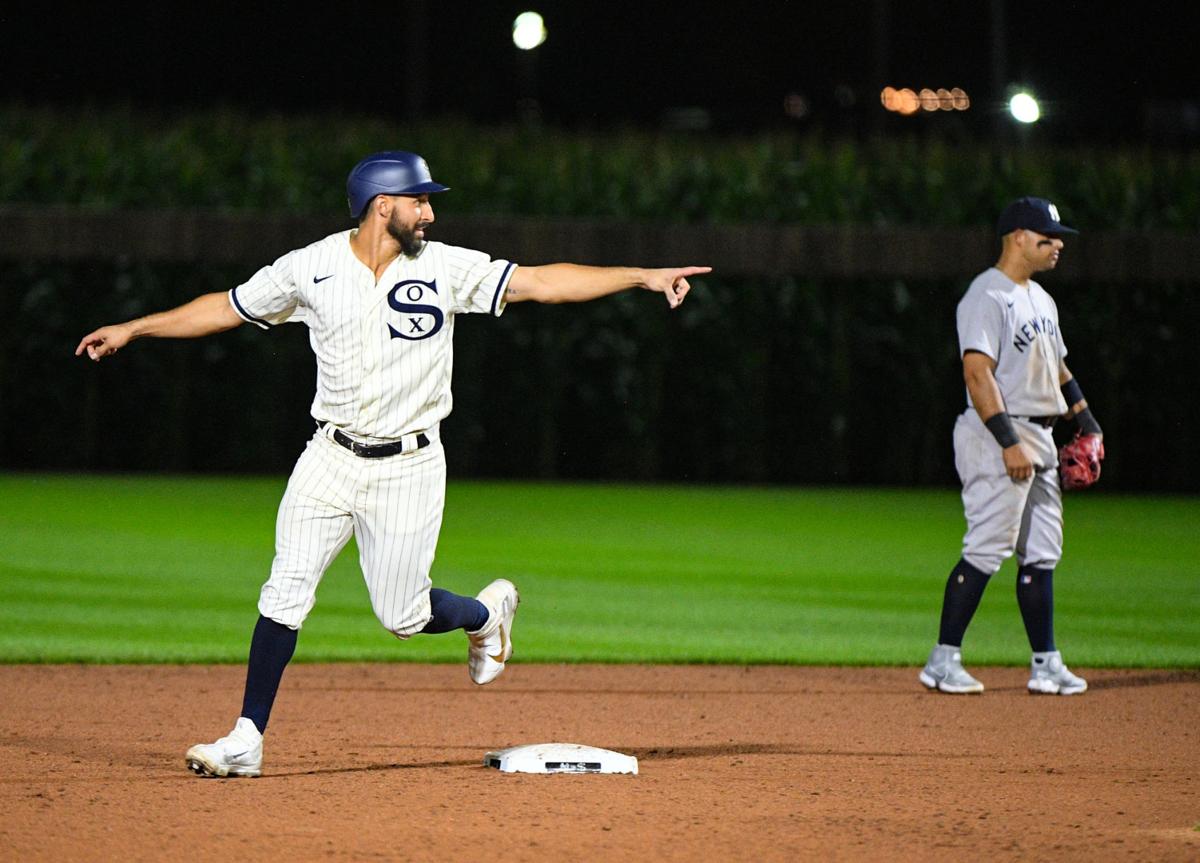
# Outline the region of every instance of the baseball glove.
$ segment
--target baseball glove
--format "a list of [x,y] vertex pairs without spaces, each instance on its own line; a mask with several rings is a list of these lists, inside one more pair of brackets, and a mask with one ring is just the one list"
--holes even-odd
[[1062,486],[1066,489],[1082,489],[1090,486],[1098,480],[1101,472],[1101,463],[1105,454],[1101,436],[1077,432],[1074,438],[1059,449],[1059,467]]

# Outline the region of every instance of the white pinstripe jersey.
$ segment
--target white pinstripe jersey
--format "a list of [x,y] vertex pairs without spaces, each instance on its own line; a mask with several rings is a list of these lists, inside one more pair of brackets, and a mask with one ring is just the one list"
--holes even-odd
[[359,260],[350,247],[351,231],[343,231],[288,253],[229,292],[230,301],[238,316],[263,328],[290,321],[303,321],[310,328],[310,341],[317,360],[317,385],[311,413],[315,420],[328,422],[365,441],[385,441],[432,428],[452,409],[453,321],[456,314],[483,312],[499,316],[504,310],[504,291],[516,265],[505,260],[493,260],[485,253],[428,241],[415,259],[400,255],[377,282],[371,270]]

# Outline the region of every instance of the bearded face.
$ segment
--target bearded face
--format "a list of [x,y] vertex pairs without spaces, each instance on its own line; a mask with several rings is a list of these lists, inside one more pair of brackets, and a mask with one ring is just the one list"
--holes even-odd
[[397,241],[404,255],[414,257],[420,253],[424,245],[424,230],[430,223],[419,220],[413,224],[409,225],[401,218],[400,208],[396,208],[392,213],[388,221],[387,228],[389,235]]

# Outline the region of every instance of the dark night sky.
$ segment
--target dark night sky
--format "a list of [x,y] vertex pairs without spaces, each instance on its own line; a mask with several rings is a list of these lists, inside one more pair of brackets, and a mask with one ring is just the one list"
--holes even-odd
[[[545,120],[564,125],[660,124],[670,108],[703,107],[716,129],[737,130],[788,125],[782,103],[789,92],[803,93],[812,110],[803,123],[838,130],[862,130],[875,113],[881,86],[962,87],[972,95],[976,109],[958,121],[985,135],[997,103],[993,95],[989,0],[958,2],[855,0],[843,3],[647,4],[588,0],[533,2],[398,0],[392,4],[358,3],[298,14],[292,4],[259,5],[221,13],[217,4],[135,3],[65,7],[50,21],[45,11],[0,12],[0,97],[30,103],[102,104],[123,102],[167,109],[222,104],[265,110],[375,112],[402,120],[416,113],[500,121],[514,118],[523,78],[517,52],[508,39],[513,16],[531,7],[545,15],[551,37],[536,53],[533,86]],[[1200,136],[1175,122],[1173,133],[1147,119],[1152,115],[1178,119],[1200,104],[1200,76],[1192,66],[1198,16],[1183,3],[1021,2],[1004,2],[1005,79],[1024,82],[1047,101],[1044,134],[1086,140]],[[935,120],[886,117],[892,128]]]

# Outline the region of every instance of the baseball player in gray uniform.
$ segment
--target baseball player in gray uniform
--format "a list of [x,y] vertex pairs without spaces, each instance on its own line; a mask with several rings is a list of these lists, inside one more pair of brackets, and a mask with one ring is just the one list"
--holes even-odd
[[187,767],[201,776],[257,776],[261,774],[263,733],[284,671],[325,570],[354,534],[373,610],[384,627],[399,638],[464,629],[468,637],[468,674],[477,685],[494,681],[512,655],[512,628],[520,596],[511,581],[498,578],[473,598],[432,587],[430,575],[443,514],[446,471],[438,424],[450,412],[454,316],[469,313],[502,314],[507,304],[525,301],[549,303],[588,301],[637,286],[663,294],[671,309],[680,306],[690,289],[688,277],[711,271],[708,267],[649,269],[556,264],[525,267],[475,251],[424,239],[435,218],[430,196],[449,189],[433,180],[426,162],[414,153],[391,151],[369,155],[352,169],[347,180],[349,210],[358,225],[288,253],[230,291],[204,295],[178,308],[94,331],[83,338],[75,351],[99,362],[138,337],[195,338],[249,323],[265,329],[288,321],[307,324],[317,363],[317,386],[311,412],[318,426],[293,470],[278,511],[275,558],[258,603],[259,617],[252,636],[241,715],[230,733],[213,743],[195,745],[185,754]]
[[954,428],[954,448],[967,524],[962,556],[949,575],[945,588],[938,641],[918,678],[926,687],[949,693],[981,693],[985,687],[962,667],[961,642],[990,578],[1015,551],[1018,564],[1016,595],[1032,650],[1029,692],[1068,695],[1085,692],[1087,683],[1068,669],[1055,645],[1053,629],[1053,572],[1062,555],[1062,500],[1052,427],[1059,418],[1075,420],[1079,428],[1075,441],[1064,448],[1064,462],[1075,460],[1068,447],[1083,449],[1090,473],[1087,480],[1069,485],[1083,486],[1098,478],[1102,433],[1064,359],[1067,353],[1053,299],[1031,276],[1056,267],[1065,236],[1077,232],[1061,223],[1057,208],[1046,199],[1027,197],[1008,205],[997,222],[1003,245],[998,263],[975,278],[957,307],[957,326],[968,405]]

